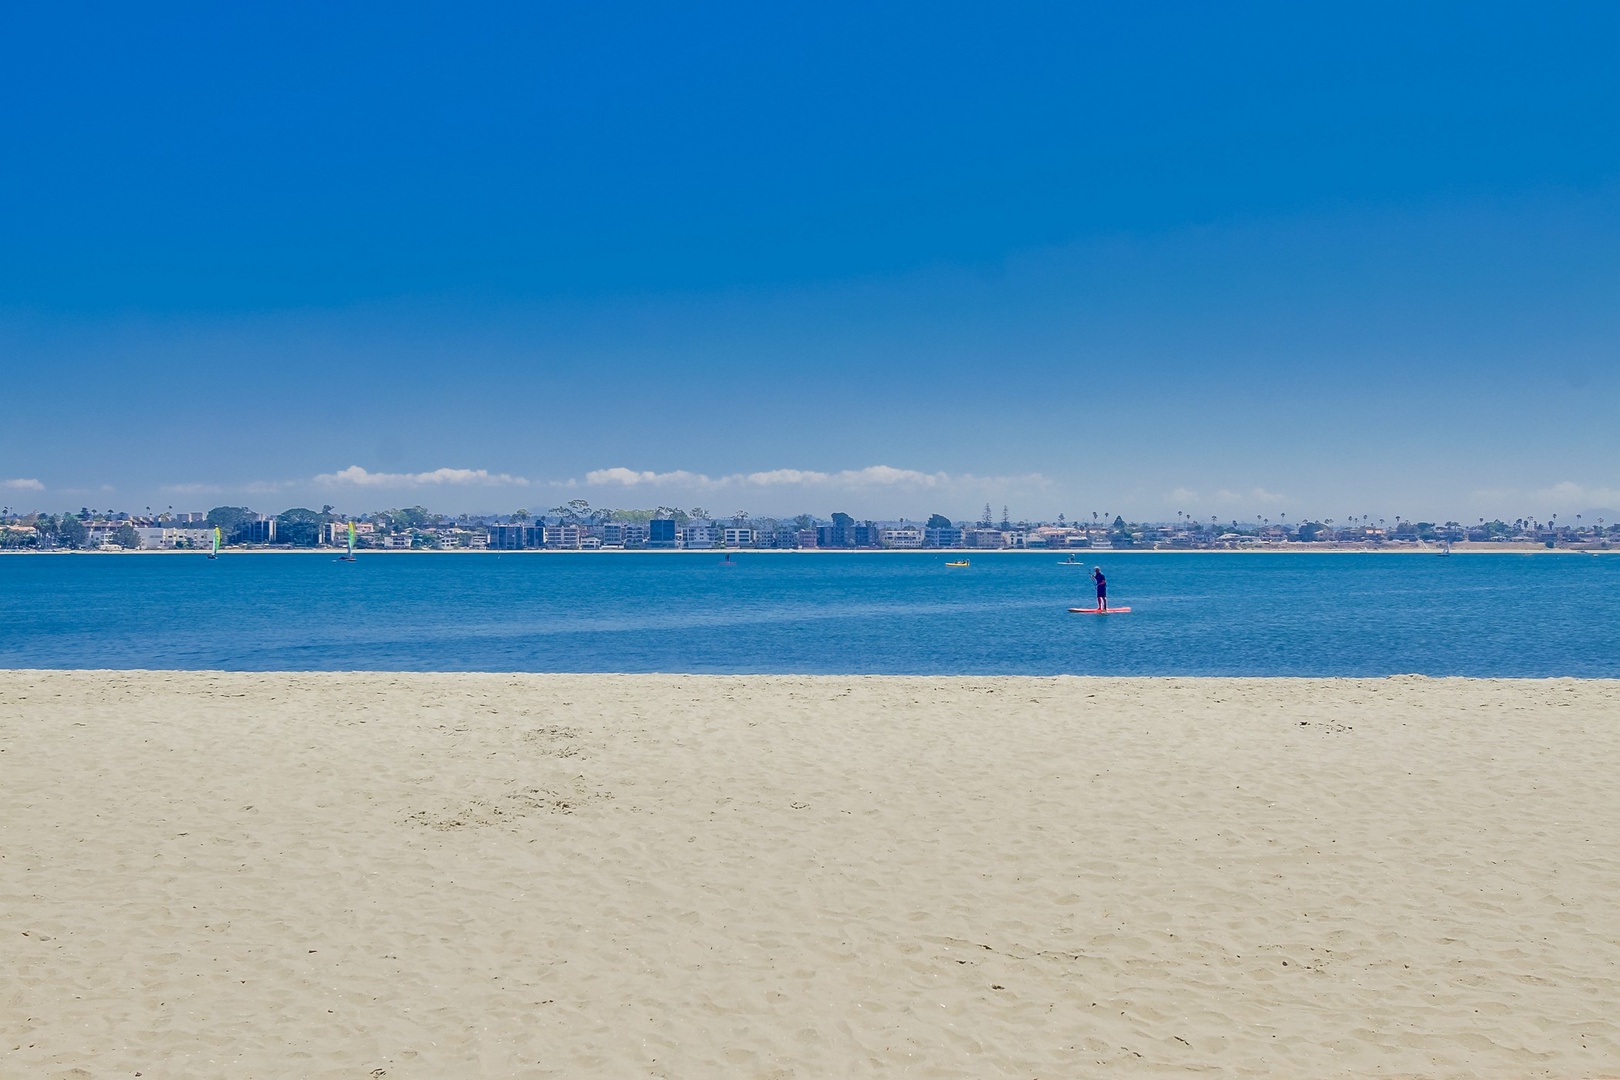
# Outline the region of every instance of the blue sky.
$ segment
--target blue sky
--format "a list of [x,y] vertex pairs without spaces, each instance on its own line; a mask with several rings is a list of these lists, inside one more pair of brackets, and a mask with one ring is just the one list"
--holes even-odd
[[418,502],[449,511],[546,507],[576,496],[615,506],[698,505],[722,512],[973,516],[986,501],[1022,517],[1117,512],[1136,517],[1564,515],[1620,507],[1620,138],[1620,7],[1459,5],[782,5],[383,6],[37,5],[0,12],[0,486],[0,501],[27,508],[333,504],[351,511]]

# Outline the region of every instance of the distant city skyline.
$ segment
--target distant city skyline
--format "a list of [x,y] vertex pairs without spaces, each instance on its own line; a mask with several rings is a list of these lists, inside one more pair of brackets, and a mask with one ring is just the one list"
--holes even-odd
[[429,502],[449,512],[500,512],[573,494],[619,505],[726,503],[725,511],[973,516],[985,500],[1035,519],[1104,510],[1130,517],[1587,515],[1620,510],[1620,139],[1620,7],[1575,3],[1537,11],[1507,3],[1330,8],[1262,5],[1032,5],[995,13],[973,5],[632,7],[357,8],[176,6],[81,15],[47,6],[0,11],[2,201],[25,212],[0,216],[0,503],[30,509],[260,502],[366,510]]
[[1008,507],[984,506],[977,520],[931,515],[926,520],[858,519],[845,512],[758,518],[737,510],[730,518],[704,508],[611,509],[575,499],[547,510],[493,516],[445,515],[417,505],[350,517],[331,508],[292,508],[271,516],[240,506],[219,506],[203,512],[129,514],[83,509],[78,514],[0,516],[0,550],[16,553],[92,550],[208,550],[214,559],[222,549],[347,547],[346,561],[352,561],[356,549],[459,551],[595,550],[1009,550],[1194,550],[1276,548],[1315,549],[1374,548],[1451,553],[1452,546],[1491,551],[1557,549],[1603,553],[1620,540],[1620,522],[1582,516],[1486,521],[1387,519],[1361,515],[1316,520],[1199,518],[1179,512],[1174,521],[1141,522],[1101,513],[1051,521],[1016,519]]
[[[907,523],[917,525],[944,517],[957,526],[997,528],[1041,526],[1104,527],[1121,520],[1140,525],[1188,527],[1276,527],[1290,530],[1309,522],[1340,527],[1394,528],[1419,522],[1467,527],[1488,522],[1513,524],[1525,528],[1620,528],[1620,513],[1602,508],[1573,512],[1472,515],[1397,513],[1300,514],[1274,508],[1257,513],[1179,511],[1163,517],[1140,517],[1109,509],[1078,510],[1050,515],[1016,513],[1010,504],[984,503],[977,513],[955,513],[937,509],[929,513],[851,512],[847,502],[832,510],[802,506],[787,512],[754,512],[741,507],[724,511],[721,504],[688,506],[677,500],[642,503],[593,504],[575,488],[562,488],[566,501],[548,506],[543,501],[499,511],[452,511],[416,503],[356,510],[321,501],[266,511],[262,492],[257,503],[219,504],[205,510],[167,505],[130,507],[100,506],[53,512],[3,504],[0,523],[15,523],[40,515],[106,520],[134,519],[145,522],[194,526],[228,510],[227,519],[315,516],[328,521],[387,519],[402,516],[448,522],[547,521],[555,523],[643,520],[650,516],[673,516],[681,521],[719,525],[732,522],[790,521]],[[543,494],[545,488],[523,488],[530,494]]]

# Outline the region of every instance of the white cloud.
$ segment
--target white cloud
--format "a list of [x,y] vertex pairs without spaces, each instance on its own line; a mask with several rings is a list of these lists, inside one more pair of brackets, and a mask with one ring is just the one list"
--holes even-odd
[[45,487],[39,480],[31,478],[17,478],[0,481],[0,488],[18,491],[44,491]]
[[588,485],[599,486],[616,485],[628,487],[647,485],[699,486],[713,484],[708,477],[683,471],[660,473],[649,471],[637,471],[622,467],[610,468],[588,472],[583,482]]
[[672,487],[707,491],[733,489],[824,488],[845,490],[855,488],[904,488],[930,490],[995,487],[1013,484],[1025,487],[1046,487],[1051,482],[1039,473],[1013,477],[979,477],[969,474],[928,473],[884,465],[875,465],[859,469],[831,472],[791,469],[779,469],[714,477],[682,470],[667,472],[640,471],[619,467],[590,471],[581,482],[570,481],[568,485],[640,487]]
[[430,486],[527,486],[529,482],[525,478],[503,473],[495,474],[482,469],[441,468],[427,472],[409,473],[371,472],[357,465],[352,465],[337,472],[317,475],[313,480],[317,485],[391,489]]
[[1541,503],[1559,504],[1574,509],[1600,505],[1620,505],[1620,489],[1603,486],[1589,487],[1567,480],[1532,493],[1532,497]]

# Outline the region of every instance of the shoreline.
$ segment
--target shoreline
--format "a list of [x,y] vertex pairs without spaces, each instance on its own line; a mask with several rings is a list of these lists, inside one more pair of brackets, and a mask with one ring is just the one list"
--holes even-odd
[[[973,549],[968,548],[872,549],[804,548],[624,549],[403,549],[357,548],[357,556],[451,555],[456,556],[492,555],[501,556],[553,555],[560,556],[604,555],[619,556],[725,555],[776,556],[805,555],[859,556],[936,555],[959,557],[1022,557],[1085,554],[1089,556],[1142,555],[1370,554],[1442,556],[1439,548],[1398,545],[1367,547],[1349,545],[1292,543],[1284,545],[1229,548],[1147,548]],[[1544,544],[1454,544],[1450,555],[1513,554],[1620,555],[1620,547],[1604,548],[1591,546],[1547,548]],[[0,550],[0,556],[49,556],[82,555],[113,556],[147,555],[207,557],[202,550],[168,549],[93,550],[81,549],[24,550]],[[335,557],[343,548],[223,547],[220,555],[269,554]]]
[[1042,684],[1094,683],[1144,686],[1238,684],[1305,687],[1320,684],[1347,688],[1393,684],[1504,684],[1510,686],[1566,683],[1611,689],[1620,694],[1620,676],[1583,676],[1575,675],[1519,676],[1432,675],[1413,672],[1367,675],[1175,675],[999,674],[773,673],[554,671],[349,669],[298,669],[26,667],[0,667],[0,686],[13,677],[93,676],[114,678],[131,677],[173,678],[182,681],[198,678],[223,677],[227,679],[330,679],[563,680],[692,680],[702,683],[802,680],[814,683],[855,682],[903,682],[940,683],[949,686],[995,682]]
[[1612,1075],[1619,1056],[1620,908],[1620,680],[907,677],[0,671],[0,898],[14,945],[0,980],[7,1074],[612,1077],[632,1075],[1140,1075],[1588,1077]]

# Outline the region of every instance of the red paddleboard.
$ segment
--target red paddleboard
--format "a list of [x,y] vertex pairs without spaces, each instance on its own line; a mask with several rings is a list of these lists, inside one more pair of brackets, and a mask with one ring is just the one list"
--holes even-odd
[[1104,609],[1094,608],[1068,608],[1069,613],[1082,613],[1108,615],[1122,613],[1129,613],[1132,609],[1127,606],[1125,607],[1113,607]]

